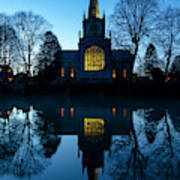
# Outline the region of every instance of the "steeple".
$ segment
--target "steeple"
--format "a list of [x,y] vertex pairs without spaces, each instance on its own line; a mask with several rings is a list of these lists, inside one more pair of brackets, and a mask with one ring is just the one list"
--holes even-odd
[[90,0],[89,11],[89,18],[100,18],[99,8],[98,4],[98,0]]

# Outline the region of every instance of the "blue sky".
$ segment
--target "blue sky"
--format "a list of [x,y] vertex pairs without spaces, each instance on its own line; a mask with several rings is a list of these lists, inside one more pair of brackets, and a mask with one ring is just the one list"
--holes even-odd
[[[53,32],[57,35],[63,49],[77,49],[78,37],[79,30],[82,30],[82,22],[84,11],[87,15],[88,10],[89,0],[0,0],[0,13],[6,13],[7,15],[11,15],[18,11],[23,11],[21,10],[30,11],[43,16],[47,21],[53,25]],[[101,15],[105,12],[107,16],[108,17],[112,12],[116,3],[119,0],[99,0],[100,11]]]

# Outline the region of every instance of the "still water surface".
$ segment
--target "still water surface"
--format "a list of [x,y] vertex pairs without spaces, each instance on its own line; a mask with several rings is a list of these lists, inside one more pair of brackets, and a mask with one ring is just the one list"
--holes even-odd
[[4,180],[30,179],[35,180],[60,180],[69,180],[73,179],[82,180],[113,180],[126,179],[130,180],[139,179],[161,180],[168,179],[180,179],[180,104],[178,100],[156,100],[103,97],[86,97],[70,98],[63,96],[43,96],[26,98],[16,97],[1,97],[0,108],[0,178]]

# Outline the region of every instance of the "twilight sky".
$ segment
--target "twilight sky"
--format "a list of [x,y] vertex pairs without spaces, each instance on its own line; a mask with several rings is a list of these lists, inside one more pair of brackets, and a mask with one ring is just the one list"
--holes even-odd
[[[61,45],[63,49],[76,49],[77,47],[79,30],[82,30],[82,24],[83,14],[85,11],[87,15],[88,10],[89,0],[0,0],[0,13],[6,13],[7,15],[11,15],[18,11],[22,11],[22,10],[35,12],[33,13],[37,14],[42,15],[47,21],[53,25],[53,32],[57,35]],[[108,17],[111,13],[113,10],[115,5],[118,0],[99,0],[100,11],[101,15],[102,15],[104,11]]]

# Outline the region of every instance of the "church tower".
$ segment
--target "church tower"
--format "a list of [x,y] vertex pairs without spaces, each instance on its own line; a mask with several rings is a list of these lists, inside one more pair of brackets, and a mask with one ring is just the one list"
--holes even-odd
[[87,20],[85,16],[83,24],[83,28],[84,34],[83,32],[84,38],[89,37],[104,37],[105,35],[105,15],[101,20],[100,16],[98,0],[90,0],[89,7],[89,11]]
[[89,2],[88,17],[84,16],[83,25],[83,36],[80,40],[79,44],[80,58],[80,72],[79,77],[83,79],[102,79],[107,79],[111,77],[110,72],[111,72],[110,67],[111,47],[111,43],[110,39],[106,38],[105,35],[105,15],[101,18],[99,9],[99,5],[98,0],[89,0]]

